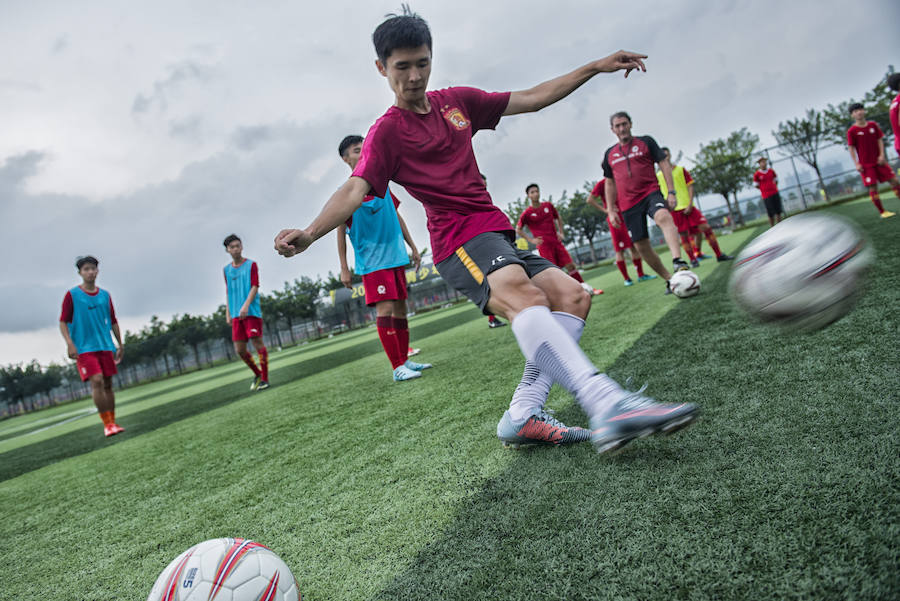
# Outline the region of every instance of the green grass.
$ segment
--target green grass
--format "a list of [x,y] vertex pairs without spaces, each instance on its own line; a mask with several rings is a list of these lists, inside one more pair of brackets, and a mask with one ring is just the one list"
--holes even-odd
[[[615,267],[591,271],[589,281],[607,292],[594,299],[582,345],[600,367],[622,381],[630,376],[660,400],[690,399],[703,405],[704,418],[678,436],[637,441],[615,459],[597,456],[589,446],[514,452],[500,448],[494,429],[520,376],[522,361],[509,327],[494,331],[469,304],[412,318],[412,339],[435,368],[418,381],[396,384],[371,328],[272,355],[272,390],[249,393],[249,370],[236,363],[120,392],[117,412],[127,433],[108,440],[83,401],[0,423],[0,522],[3,600],[144,599],[157,573],[176,555],[199,540],[227,535],[253,538],[269,545],[291,565],[307,600],[483,599],[892,599],[900,593],[900,443],[898,432],[900,244],[894,220],[879,221],[867,200],[834,209],[862,224],[879,253],[872,280],[856,310],[820,333],[792,336],[749,323],[725,297],[728,268],[706,260],[698,270],[704,284],[701,296],[683,302],[663,295],[660,280],[625,288]],[[567,394],[554,390],[549,404],[564,422],[583,425],[586,420]],[[748,229],[720,240],[729,253],[757,232]]]

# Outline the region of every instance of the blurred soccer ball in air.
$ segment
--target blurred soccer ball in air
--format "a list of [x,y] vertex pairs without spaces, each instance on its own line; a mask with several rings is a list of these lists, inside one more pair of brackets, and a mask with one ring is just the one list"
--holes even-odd
[[752,317],[763,322],[775,323],[797,331],[809,331],[821,328],[841,318],[851,309],[857,297],[873,254],[866,240],[855,226],[845,219],[827,213],[811,213],[794,216],[781,222],[750,242],[735,259],[729,289],[734,301]]

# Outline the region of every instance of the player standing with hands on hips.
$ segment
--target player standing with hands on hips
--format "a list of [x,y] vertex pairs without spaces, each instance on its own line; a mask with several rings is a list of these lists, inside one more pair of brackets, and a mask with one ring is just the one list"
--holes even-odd
[[[591,363],[578,344],[590,306],[590,297],[574,279],[545,259],[515,248],[513,228],[505,214],[493,204],[480,176],[472,145],[472,136],[481,129],[494,129],[502,117],[537,111],[561,100],[599,73],[645,69],[642,54],[620,51],[526,90],[493,94],[465,86],[427,92],[432,63],[432,38],[426,22],[405,7],[402,15],[391,15],[373,32],[377,68],[395,93],[395,104],[371,127],[364,142],[361,158],[348,181],[333,195],[307,229],[284,229],[275,236],[275,249],[284,256],[293,256],[344,222],[370,193],[383,197],[391,180],[402,186],[425,207],[435,263],[443,279],[468,296],[485,314],[491,312],[510,319],[513,333],[526,360],[524,374],[496,431],[504,444],[564,444],[590,439],[599,452],[614,451],[641,435],[678,430],[694,420],[698,409],[690,403],[660,404],[638,393],[626,391]],[[554,381],[571,392],[590,419],[590,431],[565,426],[542,409]]]

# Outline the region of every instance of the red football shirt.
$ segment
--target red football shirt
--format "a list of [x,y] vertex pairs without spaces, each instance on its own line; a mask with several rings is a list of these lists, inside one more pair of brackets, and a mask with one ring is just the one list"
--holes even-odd
[[759,187],[762,199],[768,198],[779,192],[775,180],[778,178],[773,168],[765,170],[757,170],[753,176],[753,180]]
[[620,211],[624,211],[632,207],[652,192],[659,189],[655,164],[665,158],[665,154],[651,136],[634,136],[628,145],[615,144],[604,153],[603,172],[605,177],[615,181],[617,196],[616,202]]
[[899,93],[892,102],[889,111],[889,117],[894,137],[894,146],[899,156],[900,154],[900,93]]
[[423,204],[427,217],[434,262],[440,262],[473,237],[485,232],[512,230],[506,214],[494,205],[481,177],[472,146],[472,136],[481,129],[494,129],[508,104],[510,93],[489,93],[474,88],[456,87],[426,92],[432,110],[427,114],[420,114],[393,106],[371,127],[364,141],[360,160],[352,174],[366,180],[377,196],[383,197],[390,179],[403,186],[409,193]]
[[591,192],[592,195],[600,198],[602,202],[601,204],[605,204],[606,201],[605,196],[605,188],[606,178],[602,179],[596,183]]
[[847,143],[856,149],[859,163],[864,166],[876,166],[879,155],[878,140],[883,137],[883,133],[875,121],[868,121],[865,126],[861,127],[854,124],[849,129],[847,133]]
[[555,225],[555,220],[560,216],[551,202],[541,202],[538,207],[530,206],[525,209],[518,220],[518,226],[528,226],[533,236],[542,238],[546,241],[551,239],[556,240],[558,237]]

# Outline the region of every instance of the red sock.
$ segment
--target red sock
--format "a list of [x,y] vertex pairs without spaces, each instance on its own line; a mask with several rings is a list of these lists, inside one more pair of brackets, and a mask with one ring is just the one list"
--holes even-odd
[[626,281],[630,279],[628,274],[626,265],[624,260],[617,260],[616,265],[620,271],[622,273],[623,277]]
[[262,380],[268,382],[268,355],[267,348],[263,346],[263,347],[257,350],[259,358],[260,364],[261,376]]
[[680,234],[681,242],[684,249],[690,261],[696,260],[691,241],[688,234]]
[[495,317],[492,313],[491,315],[488,315],[488,321],[490,322],[494,322],[496,318]]
[[717,258],[722,254],[715,235],[711,230],[703,232],[710,246],[714,252]]
[[388,357],[394,370],[405,362],[405,357],[398,356],[397,333],[393,325],[393,318],[390,316],[380,316],[376,318],[376,323],[378,334],[385,352]]
[[404,359],[404,363],[408,355],[409,347],[409,337],[408,320],[405,318],[401,318],[393,317],[393,324],[397,334],[398,351]]
[[869,194],[872,201],[879,213],[883,213],[885,209],[882,204],[876,187],[871,187],[869,190]]
[[635,266],[639,278],[645,276],[642,265],[642,261],[640,258],[634,257],[633,259],[633,263]]
[[112,411],[108,411],[104,412],[100,412],[99,415],[104,425],[107,425],[114,422],[114,417]]
[[250,368],[257,377],[261,377],[261,373],[254,360],[251,354],[247,351],[243,351],[240,355],[242,359]]
[[582,283],[584,283],[584,281],[577,269],[568,273],[571,277]]

